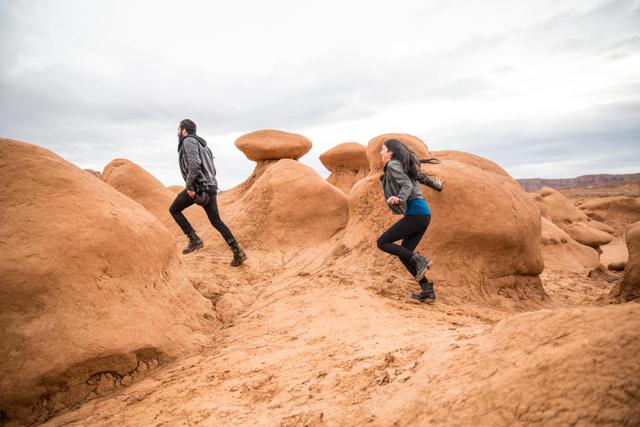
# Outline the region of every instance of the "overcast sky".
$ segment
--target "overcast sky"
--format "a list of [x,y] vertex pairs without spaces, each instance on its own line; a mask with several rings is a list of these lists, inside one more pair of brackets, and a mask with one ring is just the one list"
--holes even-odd
[[465,150],[495,160],[516,178],[538,177],[555,178],[597,173],[640,173],[640,0],[618,1],[581,0],[569,1],[276,1],[14,1],[0,0],[0,135],[45,146],[80,167],[100,170],[112,159],[122,157],[138,163],[168,185],[182,183],[177,164],[175,127],[182,118],[192,118],[198,125],[198,132],[212,145],[222,189],[240,183],[255,166],[234,147],[236,137],[261,128],[274,128],[302,134],[313,141],[313,149],[300,160],[327,175],[317,156],[340,142],[355,141],[365,144],[373,137],[388,132],[410,133],[424,140],[431,150]]

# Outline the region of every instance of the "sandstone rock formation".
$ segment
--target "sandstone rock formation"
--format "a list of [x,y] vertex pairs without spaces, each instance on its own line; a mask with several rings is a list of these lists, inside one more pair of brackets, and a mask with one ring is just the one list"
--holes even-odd
[[616,262],[608,263],[607,268],[608,270],[613,271],[624,271],[626,267],[627,263],[626,261],[622,261],[620,262]]
[[[577,273],[584,276],[600,266],[598,252],[593,248],[582,244],[576,241],[562,229],[552,222],[551,207],[539,193],[527,193],[527,195],[539,209],[542,221],[542,227],[541,242],[543,246],[543,255],[546,269]],[[605,224],[597,223],[595,221],[593,225],[607,227]]]
[[[259,131],[240,137],[235,143],[250,158],[257,158],[257,165],[250,177],[244,182],[220,196],[223,216],[240,242],[252,250],[263,251],[263,257],[283,257],[287,259],[298,254],[302,250],[323,243],[345,227],[348,211],[347,195],[328,183],[313,169],[288,157],[299,157],[311,148],[311,142],[302,136],[272,131]],[[260,151],[263,144],[269,148],[265,151]],[[268,136],[265,143],[264,135]]]
[[545,268],[567,272],[574,272],[582,275],[586,275],[597,268],[600,264],[598,253],[595,249],[578,243],[565,232],[548,219],[542,216],[542,228],[541,239]]
[[592,199],[580,204],[578,207],[591,219],[603,222],[618,230],[623,230],[628,226],[640,220],[640,200],[634,198],[621,196],[619,197],[608,197]]
[[104,181],[117,190],[140,204],[156,216],[170,230],[175,231],[177,226],[169,214],[168,209],[174,199],[175,195],[158,180],[138,165],[126,159],[114,159],[105,166],[102,175]]
[[282,159],[270,165],[253,184],[244,191],[237,200],[227,206],[226,211],[236,233],[240,236],[244,236],[248,246],[268,250],[302,248],[320,243],[328,239],[345,226],[348,209],[347,197],[342,192],[329,184],[314,170],[294,160]]
[[52,414],[143,375],[146,370],[173,357],[190,348],[206,343],[217,324],[211,304],[192,287],[179,265],[174,238],[156,218],[137,203],[97,179],[88,179],[85,172],[45,149],[17,141],[1,139],[0,147],[0,285],[0,410],[5,416],[28,424],[44,420]]
[[611,234],[600,230],[605,227],[590,219],[582,212],[568,199],[560,193],[550,188],[544,188],[538,192],[539,197],[534,197],[534,201],[540,206],[541,214],[548,211],[552,222],[562,229],[575,240],[580,243],[597,249],[600,246],[610,242],[614,238]]
[[390,425],[480,425],[485,426],[534,425],[634,425],[640,416],[636,392],[640,386],[640,358],[634,356],[640,352],[640,304],[626,304],[622,306],[584,307],[537,311],[519,314],[500,322],[471,345],[470,350],[440,366],[435,372],[423,369],[417,373],[421,385],[406,401],[406,406],[401,407],[395,402],[388,402],[379,412],[394,408],[393,416],[380,423]]
[[603,232],[607,233],[613,236],[616,232],[615,228],[603,222],[601,222],[596,220],[592,220],[587,223],[590,227]]
[[602,247],[602,252],[600,255],[600,261],[602,266],[607,268],[612,271],[623,271],[627,265],[628,259],[628,250],[626,242],[624,240],[624,235],[619,236],[610,243]]
[[265,129],[267,130],[258,130],[242,136],[235,141],[236,147],[242,151],[248,159],[255,161],[281,159],[292,159],[297,160],[305,154],[311,149],[312,143],[308,139],[301,135],[278,130]]
[[353,142],[349,142],[340,144],[325,152],[319,157],[322,163],[331,173],[327,180],[331,184],[348,194],[355,183],[369,174],[369,164],[365,146],[361,144]]
[[[459,297],[517,306],[522,302],[542,301],[545,297],[538,275],[544,270],[540,244],[541,225],[539,212],[516,181],[504,173],[502,169],[485,159],[479,163],[476,156],[453,152],[433,152],[433,157],[441,159],[439,164],[425,164],[422,169],[430,175],[444,177],[445,190],[439,194],[424,186],[423,193],[432,211],[431,224],[418,250],[434,261],[434,267],[428,274],[442,287],[448,287],[451,299],[454,294]],[[406,142],[419,153],[420,158],[430,157],[428,149],[417,137],[393,134],[379,136],[370,141],[367,149],[371,170],[370,175],[357,183],[351,191],[349,217],[343,238],[335,251],[338,256],[335,262],[343,268],[356,274],[356,269],[373,268],[381,272],[399,271],[407,275],[398,260],[376,249],[376,239],[388,226],[400,218],[392,215],[385,203],[379,181],[380,167],[379,153],[382,142],[391,136]]]
[[640,221],[629,227],[625,234],[625,239],[627,244],[629,255],[628,261],[624,271],[624,276],[622,282],[615,287],[611,292],[611,296],[621,300],[628,301],[640,298]]
[[578,223],[565,224],[564,229],[573,239],[582,244],[598,249],[602,246],[612,241],[613,237],[612,235],[595,227],[591,226],[586,222],[576,222]]
[[[165,186],[157,179],[137,164],[125,159],[115,159],[106,165],[102,174],[102,179],[108,184],[126,196],[139,203],[158,218],[168,230],[172,231],[175,235],[182,236],[182,232],[170,214],[169,209],[175,198],[175,193]],[[197,231],[210,227],[205,214],[199,206],[193,206],[183,211],[189,220]]]
[[544,198],[537,193],[527,193],[527,195],[530,199],[539,208],[540,214],[542,218],[552,222],[551,217],[551,211],[549,206],[544,202]]
[[[166,213],[166,200],[152,197],[159,183],[130,162],[119,160],[105,167],[105,176],[121,193],[42,148],[0,139],[0,425],[33,424],[57,414],[47,425],[400,425],[634,425],[639,418],[640,362],[640,304],[624,302],[638,296],[637,274],[629,267],[610,304],[603,304],[603,293],[612,288],[608,280],[619,275],[601,270],[587,280],[577,274],[619,257],[624,243],[620,236],[604,247],[599,260],[595,249],[579,244],[552,220],[555,207],[540,194],[528,196],[501,167],[486,159],[464,152],[430,152],[418,138],[395,134],[425,156],[438,158],[440,163],[422,165],[423,172],[445,178],[443,193],[422,187],[432,211],[432,222],[418,249],[436,262],[426,275],[436,283],[437,301],[431,306],[407,298],[418,287],[397,259],[376,248],[376,237],[396,220],[384,203],[377,169],[356,183],[348,196],[293,158],[264,158],[242,184],[219,195],[221,214],[250,256],[242,267],[229,267],[230,253],[211,226],[205,233],[217,235],[200,251],[177,259],[175,239],[149,210]],[[577,216],[574,222],[602,232],[619,231],[613,223],[600,223]],[[629,265],[638,265],[637,235],[635,227],[628,232]],[[152,377],[107,396],[113,390],[130,384],[158,365],[176,358],[172,365],[154,372]],[[368,149],[377,157],[385,135],[373,139]],[[279,153],[291,152],[283,142]],[[548,271],[541,275],[543,257]]]

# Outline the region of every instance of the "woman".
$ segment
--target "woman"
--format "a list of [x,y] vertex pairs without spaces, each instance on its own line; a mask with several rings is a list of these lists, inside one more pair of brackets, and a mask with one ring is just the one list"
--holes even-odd
[[[423,183],[438,191],[442,191],[443,181],[439,178],[430,181],[420,170],[420,162],[431,162],[435,159],[418,161],[416,154],[401,142],[395,139],[389,139],[384,142],[380,153],[382,162],[384,166],[384,174],[380,177],[386,202],[393,213],[404,216],[380,236],[377,242],[378,248],[399,258],[406,268],[420,285],[421,293],[412,293],[412,297],[422,302],[432,303],[435,299],[435,294],[432,283],[425,276],[426,270],[431,267],[433,262],[414,251],[426,231],[431,219],[430,209],[423,197],[418,180]],[[395,242],[402,239],[402,244],[398,246]]]

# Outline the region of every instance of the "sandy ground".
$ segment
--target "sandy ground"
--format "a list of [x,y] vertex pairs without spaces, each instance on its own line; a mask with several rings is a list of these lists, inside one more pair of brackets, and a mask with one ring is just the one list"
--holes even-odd
[[[608,296],[623,274],[606,270],[609,262],[627,259],[621,219],[635,218],[634,203],[622,203],[630,209],[606,211],[616,228],[616,239],[602,249],[601,266],[587,274],[552,261],[538,280],[540,268],[535,221],[540,213],[499,166],[467,153],[448,153],[461,160],[448,162],[452,178],[448,181],[471,206],[485,206],[486,199],[466,184],[484,176],[504,187],[502,216],[489,215],[509,224],[492,235],[489,224],[451,209],[463,222],[471,239],[460,240],[455,227],[431,228],[422,248],[436,263],[434,274],[447,269],[436,284],[436,304],[419,304],[408,296],[418,288],[397,260],[375,248],[373,235],[389,219],[383,207],[370,204],[379,183],[373,174],[351,191],[352,201],[361,200],[350,208],[347,197],[306,167],[290,159],[259,162],[248,181],[221,196],[220,210],[249,254],[248,262],[238,269],[230,266],[231,253],[216,232],[199,220],[197,228],[207,244],[203,250],[177,259],[173,251],[174,238],[141,206],[57,157],[36,147],[23,145],[21,149],[38,156],[15,156],[27,162],[42,161],[51,174],[34,175],[43,183],[75,177],[76,188],[101,192],[88,216],[73,217],[76,222],[88,217],[119,224],[106,213],[111,199],[128,208],[117,242],[128,242],[133,225],[148,220],[150,232],[140,234],[139,249],[161,249],[160,255],[120,244],[96,277],[118,277],[108,309],[137,328],[104,327],[119,358],[123,342],[135,338],[136,349],[147,348],[155,339],[170,348],[181,340],[190,354],[168,351],[175,359],[135,356],[130,371],[97,364],[108,350],[90,340],[89,350],[96,352],[89,378],[73,372],[76,383],[66,380],[47,384],[56,395],[42,394],[24,419],[58,413],[44,425],[130,426],[165,425],[516,425],[640,425],[640,302],[618,304]],[[165,208],[174,195],[140,168],[133,170],[123,184],[139,184],[146,175],[146,197],[159,185],[159,197],[139,200],[175,229]],[[77,314],[68,325],[93,337],[91,327],[76,327],[100,308],[103,297],[88,305],[83,301],[65,306],[54,315]],[[137,283],[146,298],[129,306],[124,294]],[[153,267],[128,281],[120,278],[150,262]],[[287,191],[310,195],[291,205]],[[19,422],[0,411],[0,425]],[[206,322],[174,314],[198,312]],[[41,244],[47,248],[67,234],[61,233]],[[78,290],[91,281],[80,274]],[[590,270],[597,263],[596,252],[591,250]],[[186,241],[181,235],[175,243],[180,250]],[[12,373],[30,373],[18,364]],[[56,343],[74,344],[73,335]],[[50,336],[45,333],[42,339],[51,350]],[[63,278],[72,263],[66,263],[60,273]],[[19,307],[32,308],[31,299]],[[19,223],[20,232],[32,225]],[[179,272],[171,283],[169,272]],[[52,353],[65,356],[69,349]],[[553,261],[554,251],[544,254]],[[76,262],[77,271],[87,266]]]
[[[433,305],[418,304],[397,293],[385,293],[384,289],[332,271],[316,275],[302,266],[268,270],[259,253],[250,254],[251,258],[245,266],[235,270],[228,266],[230,255],[218,246],[205,248],[182,259],[193,283],[215,303],[224,326],[207,349],[156,369],[146,378],[107,397],[88,402],[77,410],[59,415],[44,424],[49,426],[80,425],[344,425],[408,423],[402,417],[402,408],[448,386],[443,379],[433,390],[426,388],[433,374],[454,361],[457,370],[491,371],[491,366],[479,366],[477,356],[467,357],[483,345],[496,322],[519,314],[478,306],[455,307],[447,303],[446,293]],[[617,276],[611,272],[590,278],[568,275],[558,271],[545,271],[541,278],[549,296],[548,309],[561,310],[565,307],[601,305]],[[399,279],[408,292],[414,287],[410,280]],[[429,421],[435,424],[449,424],[445,419],[436,416]]]

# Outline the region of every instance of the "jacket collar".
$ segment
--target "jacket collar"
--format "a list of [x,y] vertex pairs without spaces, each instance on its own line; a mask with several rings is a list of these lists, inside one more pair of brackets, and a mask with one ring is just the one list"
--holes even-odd
[[179,153],[183,145],[184,140],[189,137],[196,139],[204,148],[207,144],[207,142],[201,137],[196,134],[187,134],[189,135],[179,137],[179,142],[178,147],[178,151]]

